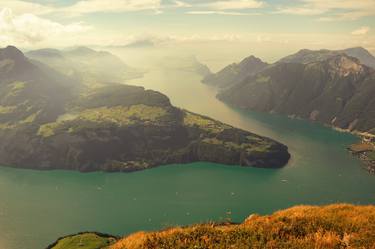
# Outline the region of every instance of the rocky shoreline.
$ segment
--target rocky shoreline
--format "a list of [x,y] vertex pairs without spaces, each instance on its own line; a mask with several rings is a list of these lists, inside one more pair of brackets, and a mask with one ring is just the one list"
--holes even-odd
[[351,145],[348,149],[352,154],[356,156],[364,163],[364,167],[370,174],[374,174],[375,176],[375,136],[366,134],[360,134],[361,140],[359,143]]

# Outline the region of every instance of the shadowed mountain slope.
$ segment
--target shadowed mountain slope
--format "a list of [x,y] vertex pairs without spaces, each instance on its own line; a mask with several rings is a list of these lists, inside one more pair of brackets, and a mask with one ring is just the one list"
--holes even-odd
[[[337,51],[322,50],[316,51],[302,50],[295,54],[288,56],[273,64],[265,67],[260,72],[250,75],[244,79],[240,76],[235,84],[218,94],[218,98],[232,105],[242,108],[256,111],[276,113],[317,121],[340,128],[355,131],[375,133],[375,70],[361,63],[359,59]],[[226,77],[220,79],[225,81]]]

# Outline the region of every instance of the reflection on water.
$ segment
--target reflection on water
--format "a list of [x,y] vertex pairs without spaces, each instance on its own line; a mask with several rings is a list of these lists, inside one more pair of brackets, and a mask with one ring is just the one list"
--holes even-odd
[[40,249],[60,236],[80,231],[94,230],[118,235],[139,230],[159,229],[167,226],[225,219],[228,211],[232,212],[231,218],[235,221],[240,221],[253,212],[267,213],[296,204],[321,204],[339,202],[362,203],[375,203],[375,178],[362,169],[358,160],[350,156],[345,149],[348,145],[356,140],[355,136],[337,132],[322,126],[299,120],[292,120],[281,116],[246,112],[234,109],[217,100],[214,90],[200,83],[200,77],[190,72],[150,68],[149,73],[142,79],[135,80],[130,83],[161,91],[169,96],[174,105],[207,115],[238,127],[276,139],[288,145],[292,155],[292,159],[287,167],[277,170],[235,167],[205,163],[198,163],[186,165],[172,165],[130,174],[120,174],[98,173],[82,174],[77,172],[55,171],[37,171],[0,168],[0,248],[15,249]]

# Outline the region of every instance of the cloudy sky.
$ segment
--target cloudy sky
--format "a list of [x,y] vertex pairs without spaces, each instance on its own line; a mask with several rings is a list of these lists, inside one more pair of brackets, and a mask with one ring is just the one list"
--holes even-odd
[[340,48],[352,46],[363,46],[375,53],[375,0],[218,0],[64,0],[0,0],[0,46],[11,44],[25,48],[54,47],[62,47],[80,45],[103,46],[120,46],[138,44],[152,44],[208,42],[232,42],[269,43],[275,46],[279,44],[289,44],[294,47],[317,48]]

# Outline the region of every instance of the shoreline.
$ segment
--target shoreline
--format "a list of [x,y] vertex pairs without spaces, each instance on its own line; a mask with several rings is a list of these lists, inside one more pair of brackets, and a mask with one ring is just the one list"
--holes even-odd
[[[289,119],[304,120],[317,123],[334,130],[341,133],[347,133],[358,137],[361,141],[355,144],[351,144],[347,149],[352,155],[360,159],[361,163],[363,164],[363,168],[368,171],[369,174],[375,175],[375,134],[367,132],[362,132],[357,130],[353,130],[341,128],[330,124],[320,122],[315,120],[307,119],[294,115],[286,115]],[[353,150],[353,146],[362,146],[365,145],[369,145],[371,148],[363,150]],[[241,108],[239,109],[249,110],[245,108]],[[273,112],[267,112],[270,114],[274,114]]]
[[361,139],[361,141],[348,147],[348,149],[352,155],[358,157],[361,161],[363,164],[365,169],[371,174],[375,175],[375,138],[364,135],[359,135]]
[[[344,133],[348,133],[360,138],[361,141],[355,144],[351,144],[347,149],[352,155],[358,158],[362,163],[364,169],[368,171],[369,174],[375,175],[375,134],[367,132],[363,132],[356,130],[345,129],[343,128],[309,119],[305,119],[294,115],[287,115],[287,117],[291,119],[306,120],[319,123],[326,127],[328,127],[338,132]],[[352,147],[359,146],[364,146],[368,145],[367,149],[361,150],[356,150]]]
[[[363,165],[363,168],[368,171],[368,174],[375,175],[375,134],[367,132],[363,132],[356,130],[345,129],[343,128],[309,119],[305,119],[294,115],[287,115],[287,117],[291,119],[306,120],[319,123],[326,127],[328,127],[338,132],[344,133],[348,133],[360,138],[361,141],[355,144],[350,145],[347,149],[351,154],[359,159]],[[367,149],[361,150],[356,150],[352,148],[358,146],[365,146],[368,145]]]

